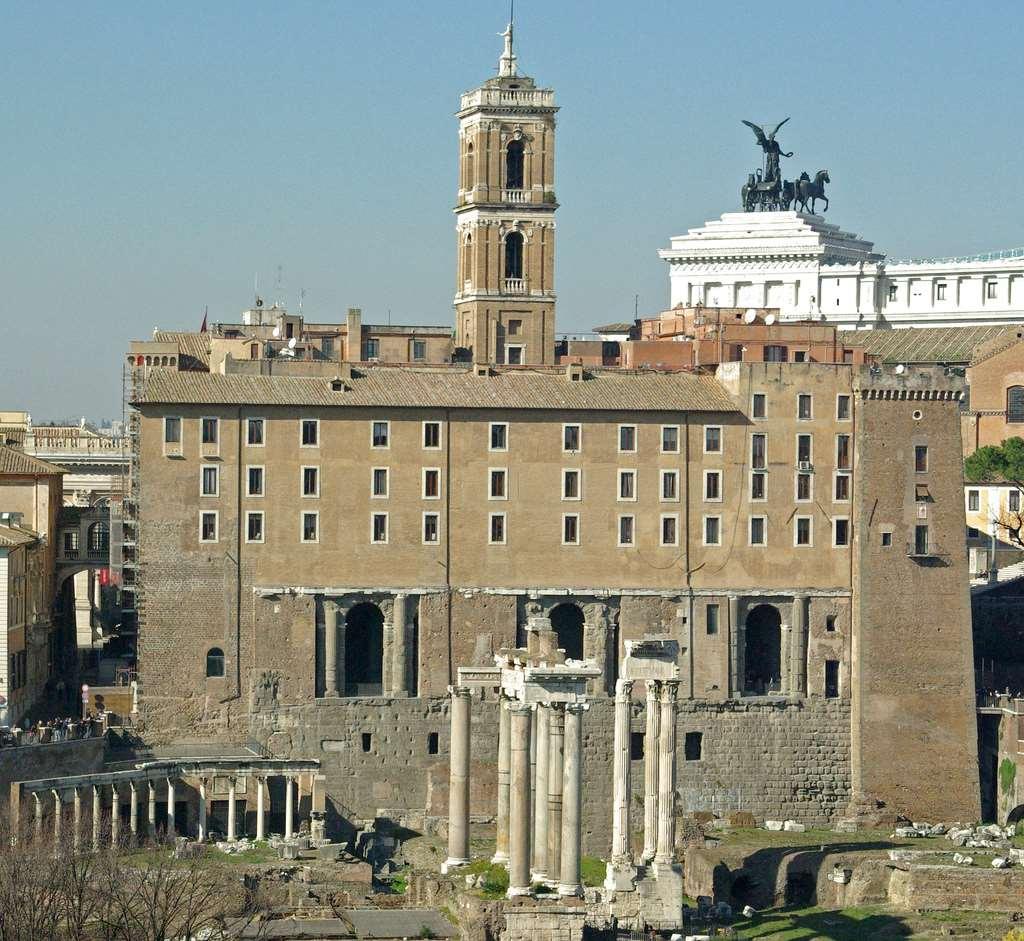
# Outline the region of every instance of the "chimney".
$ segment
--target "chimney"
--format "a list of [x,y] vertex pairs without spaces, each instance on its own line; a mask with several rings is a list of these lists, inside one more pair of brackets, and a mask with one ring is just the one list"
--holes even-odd
[[345,350],[345,362],[359,362],[362,358],[362,342],[361,309],[357,308],[348,308],[346,321],[347,331]]

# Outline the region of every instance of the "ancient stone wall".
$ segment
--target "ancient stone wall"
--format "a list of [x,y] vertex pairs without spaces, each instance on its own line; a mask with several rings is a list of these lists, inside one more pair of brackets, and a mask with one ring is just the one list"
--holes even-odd
[[10,786],[13,782],[39,779],[57,776],[92,773],[102,770],[104,757],[105,739],[101,737],[59,743],[0,748],[0,808],[5,814],[10,794]]

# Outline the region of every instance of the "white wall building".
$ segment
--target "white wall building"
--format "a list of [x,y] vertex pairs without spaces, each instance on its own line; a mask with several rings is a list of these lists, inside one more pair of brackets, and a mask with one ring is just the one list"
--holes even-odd
[[671,247],[658,252],[670,267],[670,306],[779,307],[783,319],[824,319],[845,328],[874,327],[997,325],[1024,322],[1024,250],[958,258],[888,261],[870,242],[825,221],[822,217],[790,211],[757,213],[730,213],[671,239]]

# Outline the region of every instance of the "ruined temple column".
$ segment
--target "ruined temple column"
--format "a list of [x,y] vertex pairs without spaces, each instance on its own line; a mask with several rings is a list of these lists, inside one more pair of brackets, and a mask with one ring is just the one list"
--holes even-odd
[[148,834],[151,840],[156,834],[156,789],[153,780],[148,780],[148,811],[147,815],[148,825]]
[[581,874],[582,802],[582,718],[586,706],[582,703],[568,703],[565,708],[562,838],[560,875],[558,890],[559,896],[576,896],[582,893]]
[[499,720],[497,770],[497,800],[495,853],[491,860],[493,864],[507,865],[509,860],[509,809],[510,787],[510,754],[511,738],[509,702],[503,695],[499,699]]
[[167,819],[166,834],[168,839],[174,839],[176,833],[175,810],[175,788],[173,778],[167,777]]
[[535,747],[536,763],[534,798],[532,803],[533,813],[533,858],[531,876],[533,881],[543,881],[548,878],[550,871],[547,857],[548,805],[547,801],[549,770],[549,742],[550,710],[547,705],[538,704],[536,711],[536,729],[537,739]]
[[[549,730],[548,789],[546,799],[548,804],[547,859],[549,877],[552,881],[560,876],[561,868],[562,824],[562,802],[564,767],[564,706],[558,702],[550,705]],[[545,799],[545,795],[538,795],[538,799]]]
[[233,775],[229,777],[228,804],[227,831],[227,842],[236,842],[236,779]]
[[262,777],[256,778],[257,799],[256,822],[256,840],[261,841],[265,839],[265,822],[264,789],[267,781]]
[[80,788],[76,786],[73,791],[73,820],[72,843],[73,850],[77,852],[80,848],[81,836],[82,809],[81,794]]
[[669,680],[662,683],[660,702],[660,721],[657,846],[655,862],[659,864],[672,864],[675,856],[675,795],[676,773],[676,704],[679,681]]
[[337,668],[338,651],[337,636],[338,604],[331,600],[325,600],[323,605],[324,609],[324,698],[339,697],[339,692],[337,678],[338,673]]
[[470,806],[469,781],[471,754],[471,691],[468,687],[449,686],[451,719],[448,839],[448,856],[442,871],[469,863],[469,824]]
[[619,679],[616,685],[613,756],[613,819],[611,859],[607,867],[606,888],[613,889],[620,888],[620,875],[631,883],[634,875],[631,847],[630,812],[631,789],[630,776],[630,732],[632,680]]
[[129,828],[132,835],[132,841],[135,842],[138,832],[138,799],[137,786],[135,781],[129,781],[130,793],[130,805]]
[[743,649],[744,641],[739,621],[739,600],[737,595],[728,595],[729,648],[729,671],[728,694],[731,697],[743,695],[744,681]]
[[92,785],[92,847],[94,852],[98,852],[100,848],[101,814],[101,793],[98,785]]
[[398,697],[406,697],[410,696],[408,678],[407,649],[408,641],[407,606],[407,594],[399,593],[395,595],[393,607],[393,646],[391,695]]
[[206,791],[207,779],[202,776],[199,781],[198,831],[197,836],[199,842],[205,842],[208,836],[207,817],[207,789]]
[[56,788],[51,791],[54,801],[53,839],[54,843],[54,854],[58,855],[60,851],[62,823],[62,810],[63,804],[60,793]]
[[530,767],[529,763],[532,711],[529,705],[515,701],[510,707],[511,748],[510,753],[510,793],[509,884],[507,898],[530,894],[530,838],[531,832],[529,812]]
[[119,796],[118,789],[116,784],[111,784],[111,810],[110,825],[111,845],[115,848],[119,846],[120,830],[119,807]]
[[644,863],[648,863],[654,858],[657,842],[659,755],[660,706],[658,700],[658,681],[648,680],[646,684],[646,717],[644,751],[644,841],[641,859]]
[[807,606],[807,595],[798,594],[794,598],[792,609],[791,661],[790,670],[790,693],[799,696],[806,695],[807,622],[806,610]]
[[290,840],[293,836],[294,821],[293,817],[294,811],[293,802],[294,800],[293,795],[294,781],[291,775],[286,776],[285,796],[286,800],[285,811],[285,839]]

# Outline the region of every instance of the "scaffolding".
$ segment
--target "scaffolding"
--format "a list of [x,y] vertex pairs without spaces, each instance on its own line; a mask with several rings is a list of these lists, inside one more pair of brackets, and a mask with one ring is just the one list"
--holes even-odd
[[117,562],[116,582],[120,585],[122,613],[122,630],[127,633],[137,633],[142,601],[139,580],[139,480],[140,416],[135,404],[144,389],[146,377],[145,367],[125,364],[122,368],[122,418],[125,430],[122,445],[127,451],[120,482],[120,500],[111,500],[111,540],[118,548],[117,556],[112,551],[112,560]]

